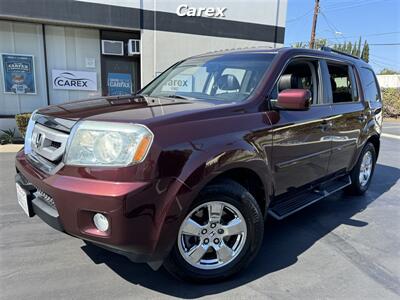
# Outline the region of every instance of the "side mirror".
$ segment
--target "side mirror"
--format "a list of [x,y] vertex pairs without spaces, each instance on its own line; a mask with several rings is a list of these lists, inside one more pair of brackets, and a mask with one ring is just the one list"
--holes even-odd
[[305,89],[286,89],[279,93],[278,96],[277,106],[279,109],[288,110],[305,110],[309,109],[311,96],[311,92],[309,90]]

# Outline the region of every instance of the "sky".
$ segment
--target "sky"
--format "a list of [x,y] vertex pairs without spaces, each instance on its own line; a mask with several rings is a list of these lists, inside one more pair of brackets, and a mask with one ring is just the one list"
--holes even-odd
[[[358,42],[360,35],[363,41],[366,39],[370,46],[370,63],[377,73],[384,68],[394,69],[400,72],[400,0],[360,0],[356,1],[342,0],[320,0],[320,11],[317,21],[316,38],[328,38],[328,43],[333,44],[347,41]],[[312,21],[314,6],[314,0],[288,0],[288,5],[286,21],[285,46],[289,46],[297,42],[303,42],[308,43],[310,39]],[[373,45],[376,44],[393,44],[397,45]]]

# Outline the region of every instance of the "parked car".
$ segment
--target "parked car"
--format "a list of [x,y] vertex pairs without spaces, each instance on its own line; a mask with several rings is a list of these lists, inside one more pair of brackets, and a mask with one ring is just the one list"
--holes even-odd
[[29,217],[36,215],[56,229],[127,257],[135,262],[147,262],[155,270],[162,265],[176,277],[201,282],[213,282],[225,279],[241,271],[255,258],[262,244],[265,218],[269,215],[280,220],[341,189],[361,196],[369,187],[379,151],[382,120],[382,103],[378,84],[372,68],[361,59],[329,50],[283,49],[251,49],[200,55],[179,62],[156,78],[136,95],[100,98],[46,107],[35,112],[29,121],[24,149],[16,155],[16,182],[18,201]]

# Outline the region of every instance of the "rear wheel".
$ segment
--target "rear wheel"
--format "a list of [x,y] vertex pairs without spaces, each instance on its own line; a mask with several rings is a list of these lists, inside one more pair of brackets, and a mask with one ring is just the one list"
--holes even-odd
[[364,148],[359,158],[357,163],[353,169],[350,174],[352,180],[352,184],[346,190],[351,193],[357,195],[361,195],[365,193],[369,187],[371,181],[375,166],[376,160],[376,152],[374,147],[371,143],[367,143]]
[[262,243],[264,225],[263,217],[255,199],[244,187],[233,181],[228,180],[208,186],[204,189],[190,211],[182,222],[175,245],[164,264],[165,268],[175,276],[185,280],[204,282],[214,282],[222,280],[231,276],[238,272],[250,263],[257,253]]

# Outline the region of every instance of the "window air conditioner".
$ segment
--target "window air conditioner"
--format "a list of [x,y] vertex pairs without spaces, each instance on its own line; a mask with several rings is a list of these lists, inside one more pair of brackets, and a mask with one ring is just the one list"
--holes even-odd
[[140,54],[140,40],[136,39],[129,39],[128,42],[128,55],[131,56]]
[[124,42],[122,41],[106,40],[102,40],[102,54],[104,55],[108,55],[123,56],[124,54]]

